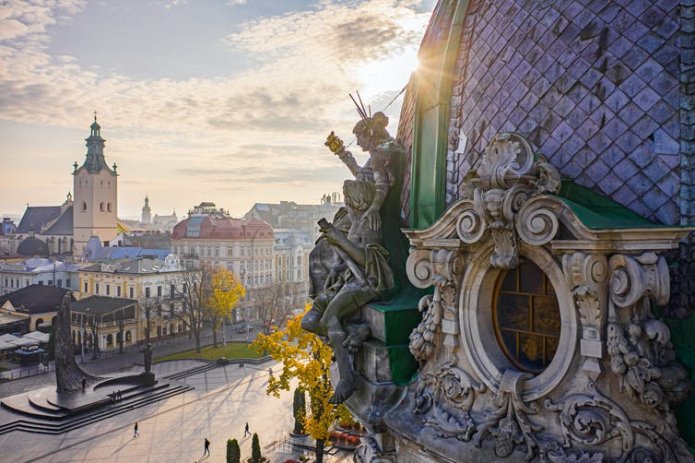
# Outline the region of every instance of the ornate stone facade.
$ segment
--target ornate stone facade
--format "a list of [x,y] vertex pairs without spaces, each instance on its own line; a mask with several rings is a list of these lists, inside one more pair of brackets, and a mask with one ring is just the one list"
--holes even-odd
[[[420,364],[420,373],[397,402],[377,418],[367,416],[376,437],[361,450],[361,461],[435,462],[452,461],[634,462],[679,462],[694,461],[677,430],[672,408],[691,391],[685,370],[675,357],[668,327],[656,317],[654,307],[669,302],[669,268],[662,254],[673,247],[690,231],[686,228],[647,225],[636,215],[635,227],[599,227],[600,215],[608,210],[581,204],[562,187],[559,174],[518,134],[500,134],[492,138],[475,172],[466,179],[458,199],[430,229],[406,232],[412,246],[406,269],[411,283],[418,288],[434,287],[434,293],[421,298],[422,323],[411,334],[410,350]],[[557,304],[552,306],[559,321],[554,354],[536,371],[520,365],[505,350],[504,338],[499,327],[499,295],[507,275],[528,262],[538,268],[548,286],[542,294],[555,294]],[[621,208],[611,201],[603,206]]]

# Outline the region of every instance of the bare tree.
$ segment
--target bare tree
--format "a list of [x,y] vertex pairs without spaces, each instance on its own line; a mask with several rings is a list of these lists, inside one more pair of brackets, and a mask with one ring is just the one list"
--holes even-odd
[[195,338],[196,352],[200,352],[201,348],[201,334],[204,322],[208,315],[206,308],[206,304],[209,299],[210,291],[211,271],[209,266],[201,266],[200,268],[187,270],[182,272],[179,284],[174,284],[174,288],[175,295],[181,302],[181,310],[173,311],[173,315],[179,319],[190,331]]
[[295,307],[292,289],[292,283],[277,282],[263,288],[259,288],[256,292],[256,306],[258,310],[258,316],[262,323],[264,333],[269,334],[272,326],[282,326],[287,321],[293,310],[301,307]]

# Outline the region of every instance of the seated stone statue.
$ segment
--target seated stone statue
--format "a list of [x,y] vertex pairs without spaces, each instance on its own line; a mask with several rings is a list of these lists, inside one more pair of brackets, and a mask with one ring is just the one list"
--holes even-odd
[[357,107],[361,118],[353,129],[357,145],[371,155],[362,167],[332,131],[325,143],[348,167],[356,180],[346,180],[343,187],[345,205],[335,216],[332,224],[323,219],[318,223],[322,234],[310,256],[310,296],[313,300],[312,307],[302,320],[303,328],[327,338],[333,349],[340,376],[331,403],[340,403],[346,400],[356,389],[356,377],[351,356],[370,335],[368,327],[352,320],[364,305],[380,297],[383,291],[392,288],[394,284],[392,271],[388,264],[388,251],[382,246],[381,209],[387,194],[394,182],[391,166],[394,156],[402,156],[403,148],[385,131],[389,120],[381,111],[369,117],[364,108]]

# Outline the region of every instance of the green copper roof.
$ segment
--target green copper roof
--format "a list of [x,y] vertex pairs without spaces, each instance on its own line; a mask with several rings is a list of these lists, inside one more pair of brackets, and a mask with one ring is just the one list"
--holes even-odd
[[640,228],[656,228],[666,226],[654,223],[639,215],[607,197],[594,192],[569,180],[563,179],[560,191],[557,195],[572,211],[585,226],[592,230],[609,229]]

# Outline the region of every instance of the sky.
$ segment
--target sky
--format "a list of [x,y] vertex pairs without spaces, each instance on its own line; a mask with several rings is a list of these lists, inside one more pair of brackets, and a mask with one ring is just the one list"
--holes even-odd
[[[72,164],[84,162],[89,127],[96,111],[109,165],[118,163],[119,217],[139,218],[145,194],[149,196],[153,214],[183,213],[202,201],[212,201],[239,217],[255,203],[286,200],[317,205],[323,194],[338,191],[350,173],[322,143],[332,129],[348,143],[352,141],[351,130],[358,116],[348,94],[358,91],[373,111],[381,110],[400,92],[417,66],[417,51],[436,0],[316,0],[0,0],[0,214],[21,215],[27,206],[60,205],[72,189]],[[390,117],[389,132],[395,134],[402,96],[384,111]],[[367,158],[354,144],[352,150],[361,162]]]

